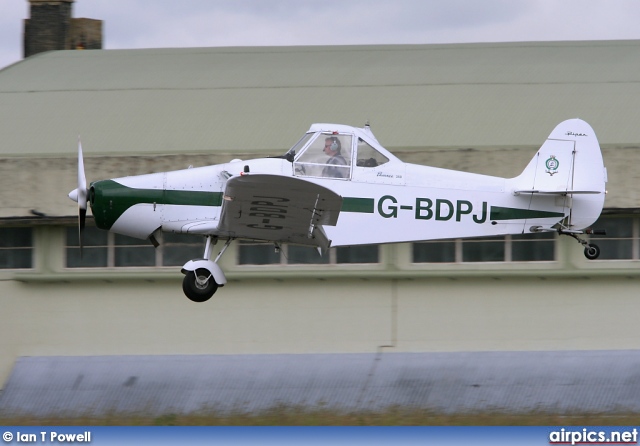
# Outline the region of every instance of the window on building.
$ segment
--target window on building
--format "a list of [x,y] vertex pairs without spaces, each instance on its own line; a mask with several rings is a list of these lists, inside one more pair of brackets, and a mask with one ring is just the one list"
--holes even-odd
[[188,260],[202,257],[204,252],[205,238],[198,236],[181,234],[167,233],[162,233],[162,242],[158,249],[161,248],[162,266],[183,266]]
[[2,227],[0,230],[0,269],[28,269],[33,267],[33,229],[30,227]]
[[84,228],[83,237],[83,243],[82,254],[79,243],[79,233],[77,227],[68,227],[66,230],[66,266],[70,268],[84,267],[88,268],[93,267],[108,267],[108,262],[109,244],[108,239],[109,233],[98,229],[94,227],[89,226]]
[[284,250],[286,257],[286,264],[328,264],[330,255],[328,250],[322,254],[316,249],[312,247],[293,245],[288,245]]
[[[77,227],[67,227],[66,232],[66,268],[142,267],[173,267],[182,265],[191,259],[201,257],[204,249],[204,238],[199,236],[163,233],[159,237],[160,247],[154,248],[149,242],[115,234],[88,225],[83,235],[83,256],[80,256]],[[556,260],[557,233],[539,233],[470,239],[440,240],[412,244],[412,263],[538,262],[550,262]],[[238,241],[237,265],[318,265],[341,264],[375,264],[380,262],[379,245],[371,245],[331,248],[321,256],[315,248],[291,245],[284,245],[278,251],[272,243]],[[640,260],[640,216],[603,216],[592,227],[606,230],[607,236],[592,236],[589,241],[598,245],[601,251],[598,261],[617,260]],[[0,269],[18,269],[33,268],[33,230],[29,227],[0,227]]]
[[160,245],[156,249],[146,240],[141,240],[101,230],[95,227],[87,226],[83,234],[83,251],[81,257],[78,239],[78,231],[76,227],[68,227],[66,231],[66,267],[71,268],[131,267],[146,267],[181,266],[191,259],[201,257],[204,249],[204,239],[198,236],[179,234],[162,233],[159,238]]
[[308,264],[312,265],[335,264],[370,264],[379,263],[379,245],[365,245],[361,246],[332,248],[321,255],[316,248],[303,246],[289,245],[283,245],[280,249],[276,249],[275,245],[271,243],[253,242],[247,242],[241,241],[238,246],[238,265],[295,265]]
[[379,263],[379,245],[360,245],[358,246],[342,247],[334,248],[335,251],[336,263],[341,264],[356,264]]
[[603,229],[607,232],[605,236],[595,235],[590,237],[590,242],[596,244],[600,249],[600,254],[597,260],[636,260],[640,259],[639,250],[639,237],[640,233],[639,228],[640,218],[629,216],[601,216],[599,220],[591,226],[595,229]]
[[511,260],[515,262],[553,261],[555,258],[556,237],[555,233],[545,232],[547,233],[524,234],[510,235],[510,244]]
[[412,263],[465,263],[488,262],[516,262],[555,261],[555,233],[539,233],[535,234],[468,239],[461,239],[414,243],[412,249]]
[[462,247],[462,262],[504,262],[506,249],[505,245],[506,237],[497,237],[495,238],[465,239],[461,241]]
[[264,265],[281,264],[281,256],[279,250],[276,250],[273,244],[240,242],[238,250],[238,264],[243,265]]
[[456,251],[457,245],[456,241],[436,241],[432,242],[412,243],[412,258],[413,263],[456,263]]
[[155,249],[153,245],[147,240],[141,240],[118,234],[114,234],[113,240],[114,258],[114,266],[119,267],[145,267],[156,266]]

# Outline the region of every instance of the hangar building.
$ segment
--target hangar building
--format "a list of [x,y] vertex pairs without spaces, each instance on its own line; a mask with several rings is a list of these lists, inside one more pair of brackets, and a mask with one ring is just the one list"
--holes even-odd
[[[636,123],[640,90],[640,41],[596,41],[481,44],[207,48],[45,52],[0,70],[0,383],[6,380],[19,357],[304,354],[640,350],[638,282],[640,275],[640,188],[640,126]],[[361,249],[335,248],[322,258],[314,250],[234,242],[220,262],[230,282],[205,304],[193,304],[182,295],[180,267],[189,259],[201,256],[204,241],[197,237],[165,237],[160,246],[88,228],[84,257],[79,257],[75,204],[66,195],[76,187],[77,138],[81,137],[88,181],[284,154],[315,121],[362,126],[368,122],[380,143],[404,161],[505,177],[518,175],[558,122],[575,117],[583,118],[595,129],[602,148],[609,179],[605,212],[596,226],[609,234],[596,242],[603,252],[598,260],[586,261],[581,246],[571,239],[552,235],[369,246]]]

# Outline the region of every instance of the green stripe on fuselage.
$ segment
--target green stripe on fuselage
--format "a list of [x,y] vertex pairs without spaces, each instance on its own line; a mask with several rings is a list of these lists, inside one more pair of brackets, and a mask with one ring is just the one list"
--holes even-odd
[[341,212],[369,213],[374,213],[375,206],[374,205],[374,199],[369,198],[344,197],[342,205]]
[[491,206],[490,216],[490,220],[519,220],[524,219],[547,218],[560,218],[565,217],[563,213],[535,210]]
[[130,188],[112,180],[105,180],[92,183],[90,197],[92,211],[98,227],[105,229],[110,229],[118,218],[128,209],[134,205],[141,204],[209,206],[222,206],[222,192],[191,191],[178,190],[144,189]]

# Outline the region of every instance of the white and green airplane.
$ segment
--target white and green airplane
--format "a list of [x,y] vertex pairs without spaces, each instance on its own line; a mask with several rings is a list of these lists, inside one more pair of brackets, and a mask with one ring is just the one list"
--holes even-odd
[[[312,246],[324,252],[328,247],[547,232],[572,236],[582,244],[587,258],[597,259],[600,249],[578,236],[593,233],[589,228],[598,218],[604,205],[607,175],[598,141],[592,128],[582,120],[572,119],[559,123],[520,175],[509,179],[423,166],[402,162],[380,144],[367,125],[363,128],[332,124],[314,124],[295,145],[280,157],[232,161],[226,164],[98,181],[86,186],[81,144],[78,155],[78,188],[68,194],[79,206],[79,225],[81,234],[89,202],[97,227],[140,239],[147,239],[157,247],[156,235],[159,231],[202,235],[206,240],[202,258],[190,260],[183,266],[183,289],[188,298],[197,302],[207,301],[227,280],[217,261],[234,239],[243,239]],[[212,247],[220,239],[227,241],[220,252],[212,261]]]

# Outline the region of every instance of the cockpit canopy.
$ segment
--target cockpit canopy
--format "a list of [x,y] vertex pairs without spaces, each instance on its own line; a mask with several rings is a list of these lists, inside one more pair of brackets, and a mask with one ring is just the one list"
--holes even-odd
[[296,176],[343,179],[350,179],[354,168],[374,168],[388,163],[393,156],[381,147],[367,126],[362,129],[342,125],[328,124],[313,124],[310,129],[287,153],[285,157],[293,161],[294,172]]

